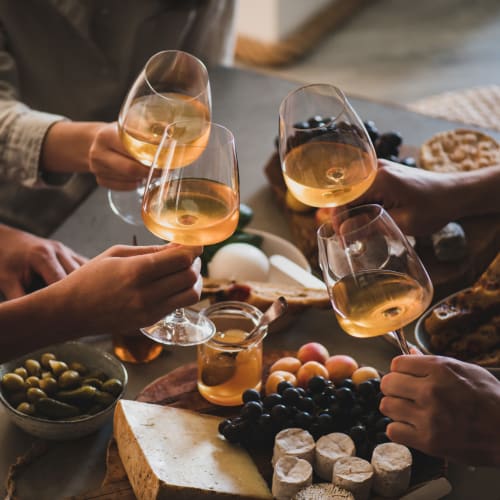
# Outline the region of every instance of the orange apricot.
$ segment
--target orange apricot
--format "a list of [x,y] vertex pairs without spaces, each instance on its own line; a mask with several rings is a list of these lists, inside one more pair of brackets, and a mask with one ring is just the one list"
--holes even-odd
[[296,376],[292,373],[281,370],[270,373],[267,379],[265,386],[265,393],[269,394],[277,392],[277,387],[280,382],[285,381],[290,382],[293,386],[297,386],[297,380]]
[[274,372],[279,370],[282,371],[286,371],[295,374],[301,366],[302,364],[300,360],[294,357],[290,356],[286,356],[279,359],[270,367],[270,372]]
[[297,378],[297,384],[301,387],[306,388],[308,382],[312,377],[316,376],[320,376],[328,380],[328,372],[324,365],[316,361],[308,361],[301,366],[296,374]]

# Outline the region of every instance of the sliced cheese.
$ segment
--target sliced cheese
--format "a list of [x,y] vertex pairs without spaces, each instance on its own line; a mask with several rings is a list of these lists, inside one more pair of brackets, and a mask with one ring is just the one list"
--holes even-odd
[[279,500],[288,500],[299,491],[303,488],[312,484],[312,480],[313,470],[311,465],[308,461],[292,456],[283,456],[276,462],[273,474],[272,485],[272,493],[275,498]]
[[412,458],[411,453],[407,447],[403,445],[395,443],[385,443],[376,446],[373,452],[371,462],[374,470],[373,485],[373,490],[382,496],[392,497],[399,496],[407,490],[409,486],[411,474]]
[[347,456],[354,456],[356,451],[354,442],[352,440],[347,434],[341,433],[331,433],[321,437],[316,443],[315,460],[315,473],[321,478],[327,481],[332,481],[334,464],[339,458]]
[[351,492],[355,496],[356,500],[368,500],[370,496],[370,492],[373,476],[373,467],[369,462],[361,458],[353,456],[354,457],[340,457],[335,463],[333,470],[333,483]]
[[126,400],[120,400],[116,406],[114,418],[114,435],[117,443],[119,454],[135,494],[142,500],[172,498],[179,500],[191,500],[207,495],[215,499],[239,498],[244,499],[272,499],[272,494],[251,458],[245,450],[227,442],[218,433],[219,418],[180,409]]
[[315,442],[311,434],[308,432],[300,428],[288,428],[281,431],[276,435],[274,445],[272,461],[273,466],[275,466],[278,460],[285,455],[292,456],[306,460],[312,464],[314,459]]

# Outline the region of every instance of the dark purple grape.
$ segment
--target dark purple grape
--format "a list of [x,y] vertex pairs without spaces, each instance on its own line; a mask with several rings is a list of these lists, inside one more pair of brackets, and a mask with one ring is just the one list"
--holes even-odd
[[389,417],[383,416],[376,421],[375,426],[375,430],[378,432],[385,432],[387,425],[393,421]]
[[300,411],[295,415],[294,422],[296,426],[306,430],[309,429],[313,422],[313,417],[309,412],[305,411]]
[[280,394],[276,393],[272,393],[266,396],[265,396],[263,400],[263,404],[264,408],[269,409],[273,407],[278,404],[282,404],[283,400],[282,396]]
[[333,425],[334,421],[332,417],[329,413],[323,412],[322,413],[318,415],[316,421],[319,426],[322,433],[326,433],[330,432],[333,428]]
[[345,387],[350,389],[353,390],[355,389],[355,385],[352,380],[353,379],[347,378],[340,383],[339,387]]
[[352,406],[355,400],[355,396],[354,392],[350,389],[346,387],[341,387],[337,389],[336,390],[335,395],[337,400],[339,401],[341,406],[348,407]]
[[326,381],[324,377],[318,376],[314,376],[309,379],[308,384],[308,389],[313,393],[319,393],[323,391],[325,389],[326,385]]
[[361,443],[367,440],[367,431],[365,426],[361,425],[357,425],[352,427],[351,427],[349,431],[349,436],[351,437],[355,444]]
[[301,397],[298,391],[295,387],[291,387],[284,390],[282,394],[283,400],[287,405],[297,405]]
[[372,384],[370,380],[368,380],[361,382],[357,387],[357,391],[360,396],[366,399],[373,398],[376,394],[375,388],[373,384]]
[[311,127],[308,121],[301,121],[303,122],[298,122],[293,125],[293,128],[301,130],[306,130],[310,128]]
[[283,392],[288,388],[292,388],[294,387],[292,383],[286,380],[282,380],[277,386],[277,392],[281,395],[283,395]]
[[353,421],[357,421],[363,414],[364,413],[364,409],[361,405],[356,403],[352,407],[349,412],[351,417]]
[[270,414],[268,413],[264,413],[259,416],[259,417],[257,421],[257,425],[260,427],[263,432],[267,432],[272,430],[272,418]]
[[398,155],[391,154],[387,159],[392,162],[399,163],[400,163],[400,161]]
[[307,396],[306,391],[305,389],[301,387],[297,387],[296,390],[300,393],[298,394],[302,397],[306,397]]
[[378,393],[380,390],[380,379],[376,378],[371,378],[373,379],[369,379],[370,383],[372,384],[374,388],[376,393]]
[[287,407],[285,405],[281,404],[276,404],[271,410],[271,415],[273,422],[280,423],[282,423],[287,419],[288,415]]
[[364,124],[366,130],[373,144],[378,139],[379,135],[379,133],[374,122],[372,121],[365,121]]
[[224,436],[226,440],[232,443],[237,443],[240,441],[240,437],[241,435],[239,426],[231,423],[231,424],[226,425],[224,428],[223,436]]
[[263,407],[261,403],[257,401],[248,401],[243,407],[241,411],[241,416],[245,419],[255,420],[259,418],[259,417],[263,412]]
[[225,419],[219,423],[218,430],[218,432],[222,435],[224,435],[224,430],[226,426],[231,424],[232,423],[230,419]]
[[377,432],[375,436],[375,442],[376,444],[380,444],[390,442],[390,440],[385,432]]
[[313,399],[310,397],[304,397],[299,400],[298,405],[299,409],[310,413],[314,412],[315,406]]
[[255,389],[248,389],[243,392],[242,397],[243,402],[246,403],[250,401],[256,401],[260,402],[261,400],[260,392]]
[[331,381],[327,381],[327,385],[323,391],[324,394],[328,396],[334,396],[335,394],[335,387]]
[[322,116],[318,115],[317,115],[313,117],[312,117],[308,120],[308,124],[310,128],[317,128],[323,126],[324,126],[324,119]]
[[386,144],[386,145],[394,150],[397,150],[401,145],[403,141],[402,138],[401,134],[397,132],[387,132],[382,134],[381,134],[378,139],[379,143]]

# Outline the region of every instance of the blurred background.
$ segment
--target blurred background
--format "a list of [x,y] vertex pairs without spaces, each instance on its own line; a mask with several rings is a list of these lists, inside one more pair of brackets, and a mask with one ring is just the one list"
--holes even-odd
[[[485,105],[482,115],[500,115],[500,2],[496,0],[308,0],[240,0],[237,28],[236,65],[270,73],[301,82],[326,82],[339,86],[349,94],[411,106],[424,112],[474,124],[472,117],[453,116],[454,108],[469,105],[477,108],[477,99]],[[484,124],[485,116],[478,116],[479,125],[500,129],[500,117]],[[461,109],[459,116],[468,111]],[[439,95],[437,100],[428,97]]]

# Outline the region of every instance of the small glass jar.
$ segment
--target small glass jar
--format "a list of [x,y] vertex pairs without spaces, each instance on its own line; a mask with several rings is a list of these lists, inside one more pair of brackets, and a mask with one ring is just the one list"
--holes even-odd
[[267,333],[267,326],[263,326],[258,334],[258,340],[248,346],[242,345],[250,332],[258,323],[263,313],[255,307],[245,302],[227,301],[214,304],[201,311],[216,325],[216,332],[211,339],[197,347],[197,357],[198,371],[197,384],[200,394],[208,401],[215,404],[225,406],[237,406],[242,404],[242,393],[247,389],[252,389],[260,390],[262,382],[262,341]]
[[135,364],[146,363],[150,362],[157,358],[162,353],[163,345],[156,342],[147,337],[139,331],[134,331],[127,334],[116,333],[112,335],[113,351],[116,357],[122,361]]

